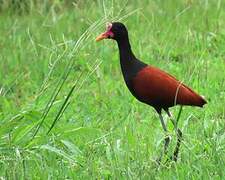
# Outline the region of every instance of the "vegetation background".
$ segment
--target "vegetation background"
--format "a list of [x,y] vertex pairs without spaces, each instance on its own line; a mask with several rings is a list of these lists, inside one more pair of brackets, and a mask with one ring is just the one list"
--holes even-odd
[[[118,0],[64,0],[0,0],[0,175],[0,179],[132,179],[225,179],[225,80],[225,0],[130,0],[126,1]],[[188,107],[184,108],[179,124],[183,131],[184,137],[179,159],[177,163],[170,162],[159,166],[155,163],[156,157],[160,154],[163,144],[163,131],[157,116],[153,109],[139,102],[131,96],[122,79],[119,63],[117,44],[109,39],[96,44],[94,38],[105,29],[106,21],[121,21],[127,25],[133,49],[137,57],[172,74],[206,97],[208,103],[203,109]],[[173,140],[170,151],[171,155],[175,142],[175,137],[172,133],[172,126],[168,123]],[[172,111],[176,118],[179,107],[175,107]]]

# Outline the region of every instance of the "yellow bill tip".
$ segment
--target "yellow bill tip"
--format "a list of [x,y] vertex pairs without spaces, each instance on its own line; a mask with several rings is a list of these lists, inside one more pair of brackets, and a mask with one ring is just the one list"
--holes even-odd
[[97,37],[95,40],[96,40],[96,42],[100,41],[109,37],[108,36],[106,33],[103,33],[98,36]]

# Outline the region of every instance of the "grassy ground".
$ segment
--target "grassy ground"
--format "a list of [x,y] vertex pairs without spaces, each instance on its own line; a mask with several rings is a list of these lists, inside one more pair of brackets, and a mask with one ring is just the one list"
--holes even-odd
[[[30,5],[27,11],[14,13],[13,9],[2,9],[0,19],[0,164],[0,179],[6,179],[98,179],[224,179],[225,155],[225,55],[225,2],[218,0],[207,1],[177,0],[153,0],[149,2],[145,1],[94,1],[78,1],[72,5],[68,1],[66,6],[57,1],[53,4],[40,6]],[[133,50],[137,57],[172,74],[206,97],[208,103],[204,109],[188,107],[184,107],[179,124],[183,131],[184,138],[178,163],[169,163],[165,165],[157,166],[154,159],[160,154],[163,143],[163,131],[155,111],[146,105],[140,103],[131,96],[123,81],[119,65],[118,50],[115,42],[107,40],[95,44],[94,38],[105,29],[104,22],[118,20],[125,23],[128,27]],[[175,145],[175,135],[171,134],[173,138],[170,151],[170,155]],[[172,113],[176,116],[180,107],[174,107]],[[172,124],[168,125],[172,133]],[[52,125],[51,131],[47,133]]]

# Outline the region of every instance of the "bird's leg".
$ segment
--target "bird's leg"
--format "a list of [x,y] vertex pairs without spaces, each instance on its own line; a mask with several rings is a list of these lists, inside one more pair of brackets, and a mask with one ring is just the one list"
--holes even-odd
[[182,109],[182,105],[181,107],[178,115],[178,117],[176,121],[173,119],[171,114],[168,109],[166,110],[165,110],[168,115],[170,118],[174,126],[174,128],[176,132],[177,138],[177,142],[173,155],[173,160],[176,161],[177,161],[179,150],[181,144],[182,138],[182,132],[178,127],[178,123],[181,113]]
[[161,155],[159,159],[159,163],[161,161],[163,154],[164,154],[166,155],[168,151],[168,146],[170,142],[170,136],[168,136],[168,133],[167,128],[162,115],[163,114],[159,113],[160,122],[161,122],[163,129],[165,133],[165,139],[164,137],[165,142],[164,147],[164,153],[163,153]]

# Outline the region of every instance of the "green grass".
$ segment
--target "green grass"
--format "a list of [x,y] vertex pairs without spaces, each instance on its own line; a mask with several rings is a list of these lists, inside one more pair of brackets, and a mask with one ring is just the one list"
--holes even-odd
[[[0,178],[5,179],[136,179],[224,179],[225,155],[225,45],[225,3],[219,0],[205,1],[180,0],[128,1],[88,1],[76,1],[73,5],[68,0],[66,4],[55,1],[51,4],[31,4],[27,10],[15,12],[7,6],[1,7],[0,48]],[[208,103],[203,109],[190,107],[185,107],[182,113],[179,125],[183,131],[184,138],[178,162],[165,165],[157,166],[155,160],[162,150],[163,142],[163,131],[156,113],[152,108],[139,102],[130,94],[123,81],[120,69],[117,46],[115,42],[107,40],[98,43],[94,41],[95,37],[105,29],[105,21],[120,20],[127,25],[133,50],[137,57],[172,74],[206,97]],[[180,107],[174,107],[172,113],[177,116]],[[170,149],[171,154],[175,144],[175,134]],[[172,133],[172,124],[168,127]],[[51,131],[47,134],[52,125]]]

